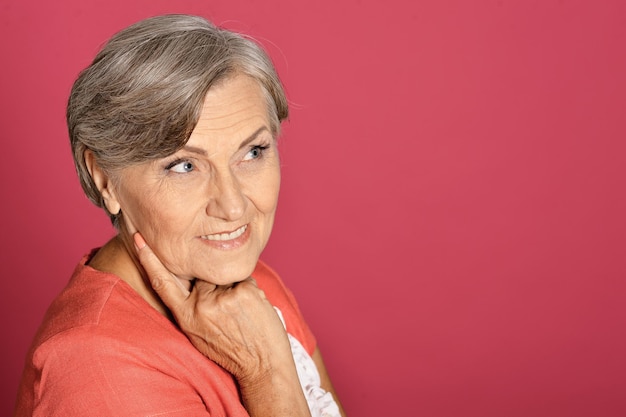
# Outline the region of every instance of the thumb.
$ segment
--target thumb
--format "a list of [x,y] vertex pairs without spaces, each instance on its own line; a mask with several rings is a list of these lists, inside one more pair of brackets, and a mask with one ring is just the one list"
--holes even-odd
[[175,314],[186,300],[190,293],[170,271],[165,267],[147,244],[138,231],[133,237],[139,260],[145,270],[153,289],[158,295],[167,307]]

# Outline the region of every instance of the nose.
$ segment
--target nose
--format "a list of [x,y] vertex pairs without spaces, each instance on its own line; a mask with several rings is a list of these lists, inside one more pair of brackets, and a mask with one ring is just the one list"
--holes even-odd
[[234,221],[240,219],[246,211],[247,202],[240,183],[236,176],[229,170],[225,170],[224,172],[216,173],[209,185],[211,189],[210,193],[211,197],[208,202],[206,211],[209,216],[219,218],[228,221]]

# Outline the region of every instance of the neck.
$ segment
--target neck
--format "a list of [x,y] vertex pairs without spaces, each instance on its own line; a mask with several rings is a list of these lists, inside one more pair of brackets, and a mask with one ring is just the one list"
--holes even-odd
[[141,265],[135,253],[133,244],[130,238],[120,233],[105,244],[94,256],[89,262],[89,266],[100,271],[114,274],[130,285],[139,295],[162,315],[173,321],[173,319],[170,312],[153,290],[150,284],[145,271]]

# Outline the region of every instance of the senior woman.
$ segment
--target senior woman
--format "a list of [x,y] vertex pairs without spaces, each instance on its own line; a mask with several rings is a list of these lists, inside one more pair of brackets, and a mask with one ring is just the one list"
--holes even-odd
[[72,150],[80,182],[89,199],[108,213],[119,234],[83,258],[67,286],[50,307],[29,353],[17,398],[16,416],[337,416],[343,415],[313,336],[302,317],[294,299],[274,271],[258,259],[271,233],[278,196],[280,177],[277,136],[288,111],[284,91],[269,58],[258,45],[246,37],[216,27],[200,17],[171,14],[143,20],[114,35],[75,82],[68,102],[67,117]]

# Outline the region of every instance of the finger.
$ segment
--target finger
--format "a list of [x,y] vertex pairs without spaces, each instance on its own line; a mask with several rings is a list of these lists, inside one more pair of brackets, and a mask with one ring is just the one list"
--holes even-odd
[[194,283],[194,287],[198,290],[204,292],[211,292],[215,290],[218,286],[217,285],[201,279],[195,279]]
[[211,293],[217,293],[226,292],[245,282],[251,280],[256,287],[256,282],[251,278],[246,279],[240,282],[236,282],[229,284],[218,285],[198,278],[194,280],[194,290],[197,290],[197,292],[206,294]]
[[243,282],[248,282],[255,286],[256,287],[258,287],[258,285],[255,279],[251,276],[242,281]]
[[239,285],[252,287],[255,290],[254,293],[258,294],[262,300],[267,300],[265,293],[262,289],[258,287],[258,284],[256,280],[251,276],[238,283]]
[[176,277],[165,267],[147,244],[141,235],[137,232],[133,236],[139,260],[146,272],[152,287],[164,303],[174,314],[185,301],[189,295],[189,291],[185,289]]

